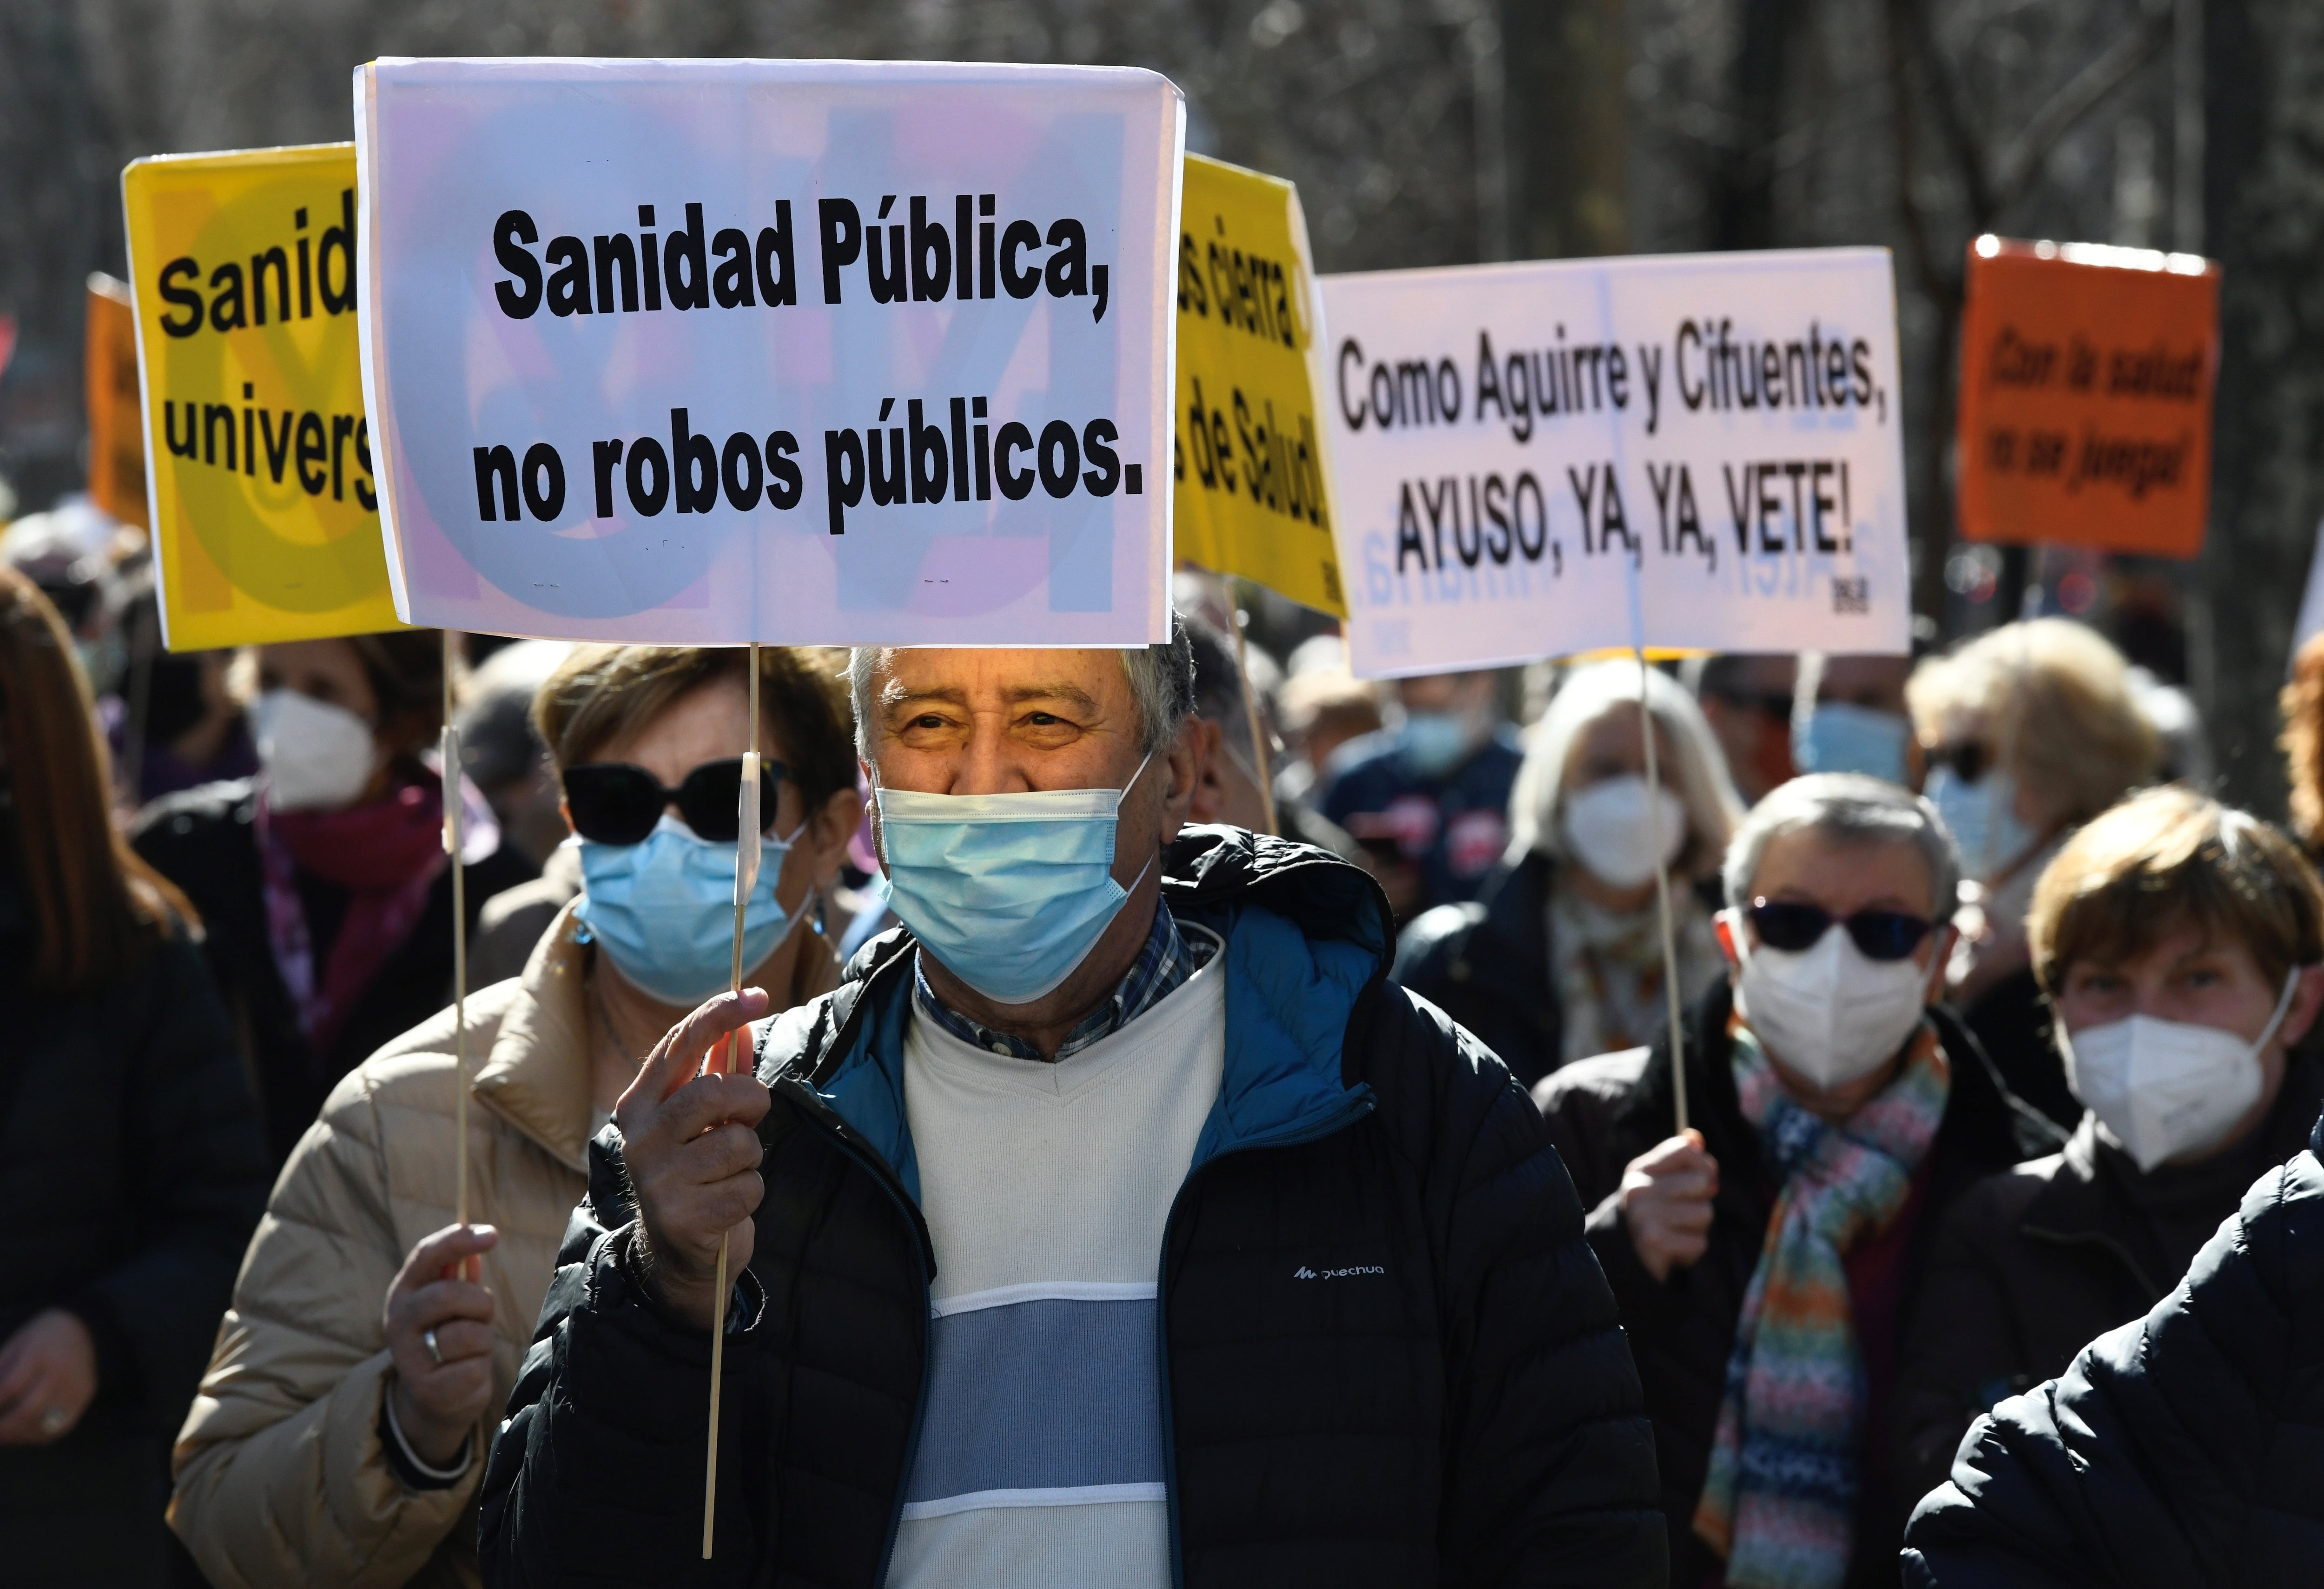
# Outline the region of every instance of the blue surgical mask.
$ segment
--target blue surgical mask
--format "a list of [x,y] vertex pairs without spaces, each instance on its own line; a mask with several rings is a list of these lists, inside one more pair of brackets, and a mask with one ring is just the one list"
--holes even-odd
[[1420,777],[1433,779],[1449,772],[1461,763],[1471,748],[1471,727],[1468,718],[1459,713],[1438,711],[1412,711],[1406,715],[1398,736],[1398,748],[1407,766]]
[[1904,786],[1907,781],[1907,753],[1911,734],[1909,722],[1898,714],[1838,701],[1816,703],[1805,717],[1794,720],[1793,753],[1795,766],[1801,773],[1858,772]]
[[882,848],[896,914],[943,966],[983,996],[1003,1005],[1027,1004],[1055,990],[1083,962],[1126,901],[1129,893],[1111,875],[1120,802],[1151,761],[1150,753],[1124,789],[1049,790],[984,795],[948,795],[875,788]]
[[2000,769],[1988,770],[1974,783],[1964,781],[1950,766],[1939,765],[1929,773],[1924,792],[1956,840],[1964,873],[1978,882],[1990,882],[2033,849],[2040,836],[2015,815],[2016,790],[2013,777]]
[[[576,912],[622,975],[651,998],[688,1008],[728,988],[732,968],[736,845],[701,840],[680,820],[666,812],[653,831],[640,844],[624,845],[578,840],[586,892]],[[796,921],[777,899],[777,884],[791,842],[769,836],[762,841],[762,863],[745,910],[742,965],[755,969],[779,946]]]

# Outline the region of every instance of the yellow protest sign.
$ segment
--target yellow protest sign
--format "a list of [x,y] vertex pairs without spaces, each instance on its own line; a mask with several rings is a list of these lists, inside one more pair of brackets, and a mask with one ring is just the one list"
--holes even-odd
[[1323,425],[1317,420],[1315,394],[1324,388],[1312,261],[1297,192],[1291,183],[1194,154],[1185,162],[1177,292],[1175,531],[1176,556],[1213,570],[1250,578],[1305,605],[1343,617],[1346,609],[1334,549]]
[[147,498],[134,306],[129,284],[100,272],[88,277],[86,311],[84,384],[88,435],[88,485],[94,502],[115,519],[142,527],[147,521]]
[[323,637],[401,628],[394,614],[377,511],[376,476],[362,397],[356,303],[356,167],[352,143],[151,158],[127,166],[123,183],[135,314],[152,541],[161,577],[164,639],[172,651]]

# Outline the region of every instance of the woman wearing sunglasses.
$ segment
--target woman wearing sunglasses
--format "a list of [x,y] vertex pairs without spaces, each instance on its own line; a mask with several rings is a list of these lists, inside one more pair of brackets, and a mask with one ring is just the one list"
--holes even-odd
[[2268,824],[2183,789],[2166,787],[2124,802],[2080,830],[2042,875],[2028,927],[2037,971],[2057,1012],[2060,1050],[2085,1114],[2062,1152],[2023,1165],[1972,1190],[1945,1220],[1905,1355],[1897,1411],[1904,1468],[1917,1488],[1942,1483],[1964,1430],[1997,1401],[2062,1372],[2086,1342],[2144,1313],[2177,1288],[2199,1249],[2233,1213],[2255,1178],[2301,1150],[2324,1103],[2324,1056],[2301,1046],[2324,1003],[2324,892],[2289,839]]
[[[591,646],[576,649],[540,688],[533,715],[559,772],[584,882],[517,976],[468,998],[470,1227],[453,1224],[453,1027],[448,1011],[393,1041],[342,1081],[290,1159],[250,1250],[199,1400],[180,1438],[172,1522],[216,1584],[477,1583],[471,1513],[488,1441],[528,1344],[567,1219],[586,1184],[586,1147],[653,1044],[696,1003],[729,985],[741,750],[749,737],[746,652],[676,648]],[[786,1008],[836,985],[839,967],[816,919],[862,813],[844,689],[806,651],[761,650],[763,864],[744,918],[745,978]]]
[[1895,1582],[1897,1544],[1913,1500],[1894,1483],[1883,1436],[1903,1322],[1918,1287],[1932,1222],[1969,1185],[2043,1147],[2035,1114],[2009,1096],[1973,1039],[1938,1004],[1959,873],[1952,841],[1925,799],[1861,774],[1818,774],[1784,784],[1748,815],[1727,851],[1718,936],[1729,972],[1696,1006],[1683,1052],[1690,1130],[1675,1135],[1669,1041],[1569,1064],[1535,1092],[1589,1214],[1589,1236],[1618,1301],[1655,1427],[1675,1584],[1821,1589]]

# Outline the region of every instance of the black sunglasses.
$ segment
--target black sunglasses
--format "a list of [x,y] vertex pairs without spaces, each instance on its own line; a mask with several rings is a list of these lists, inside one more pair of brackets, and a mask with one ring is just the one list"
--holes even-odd
[[[699,838],[715,843],[731,843],[738,839],[742,759],[736,757],[698,764],[676,788],[666,788],[643,768],[629,763],[603,762],[576,765],[564,771],[563,784],[574,829],[585,839],[605,845],[640,844],[653,831],[666,808],[675,806],[684,822]],[[788,771],[779,762],[761,761],[761,812],[770,825],[775,818],[779,781]]]
[[1984,745],[1973,741],[1939,746],[1927,753],[1929,768],[1946,767],[1964,784],[1974,785],[1979,782],[1990,762]]
[[1932,922],[1923,918],[1894,910],[1865,910],[1841,919],[1813,903],[1755,899],[1748,912],[1762,943],[1781,952],[1798,953],[1812,947],[1837,919],[1845,928],[1859,950],[1870,960],[1886,962],[1901,960],[1911,956],[1932,929]]

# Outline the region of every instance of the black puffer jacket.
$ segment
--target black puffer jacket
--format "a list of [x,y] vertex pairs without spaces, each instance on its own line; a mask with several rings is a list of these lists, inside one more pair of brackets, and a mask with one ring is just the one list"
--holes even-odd
[[2141,1317],[2176,1288],[2201,1248],[2238,1206],[2252,1179],[2301,1150],[2324,1102],[2324,1054],[2295,1052],[2274,1104],[2247,1139],[2203,1162],[2141,1172],[2127,1153],[2100,1138],[2095,1116],[2087,1116],[2061,1152],[1990,1178],[1960,1198],[1939,1234],[1920,1305],[1909,1331],[1895,1404],[1901,1469],[1915,1496],[1941,1485],[1969,1425],[2002,1400],[2063,1372],[2084,1344],[2111,1328]]
[[[1665,1548],[1637,1380],[1568,1180],[1536,1114],[1501,1066],[1439,1013],[1385,982],[1388,910],[1364,873],[1319,851],[1230,829],[1197,828],[1165,854],[1169,908],[1225,939],[1229,1037],[1222,1093],[1167,1228],[1159,1261],[1173,1560],[1179,1582],[1204,1585],[1662,1584]],[[911,1162],[900,1082],[913,946],[900,931],[869,945],[840,990],[770,1022],[759,1052],[775,1102],[761,1129],[765,1187],[738,1330],[726,1345],[716,1560],[699,1561],[707,1337],[665,1323],[635,1280],[615,1132],[593,1146],[593,1176],[484,1482],[482,1540],[487,1580],[505,1586],[615,1583],[876,1585],[891,1547],[923,1391],[933,1252],[896,1165]],[[1300,1286],[1296,1270],[1317,1259],[1385,1271],[1361,1289]]]
[[[1657,1283],[1639,1261],[1622,1218],[1618,1190],[1627,1164],[1673,1134],[1674,1098],[1667,1032],[1652,1048],[1579,1061],[1553,1074],[1534,1092],[1586,1208],[1589,1236],[1613,1288],[1637,1359],[1656,1441],[1676,1585],[1700,1584],[1719,1565],[1692,1531],[1745,1293],[1759,1258],[1781,1178],[1766,1160],[1757,1130],[1743,1116],[1730,1065],[1730,988],[1722,979],[1692,1012],[1685,1058],[1691,1122],[1720,1169],[1706,1257]],[[1987,1059],[1949,1010],[1931,1012],[1954,1076],[1945,1114],[1919,1178],[1923,1189],[1904,1262],[1904,1289],[1888,1340],[1863,1344],[1892,1361],[1944,1210],[1979,1178],[2056,1145],[2057,1140],[2039,1113],[2009,1095]],[[1850,1585],[1893,1583],[1893,1551],[1915,1495],[1897,1492],[1885,1480],[1889,1441],[1885,1430],[1868,1430],[1867,1470]]]
[[0,878],[0,1205],[16,1211],[0,1236],[0,1342],[41,1311],[61,1307],[82,1319],[97,1346],[97,1393],[78,1425],[51,1446],[0,1447],[0,1578],[12,1585],[167,1584],[171,1544],[161,1517],[169,1494],[168,1452],[207,1363],[243,1252],[264,1204],[269,1178],[261,1136],[233,1036],[198,947],[181,937],[152,947],[133,970],[97,993],[63,998],[26,984],[31,937],[11,883]]
[[2086,1346],[2062,1375],[2002,1403],[1970,1427],[1949,1481],[1924,1499],[1907,1530],[1903,1571],[1910,1586],[2150,1585],[2311,1585],[2324,1578],[2324,1122],[2318,1122],[2308,1150],[2255,1182],[2237,1212],[2199,1253],[2185,1280],[2144,1318],[2106,1333]]

